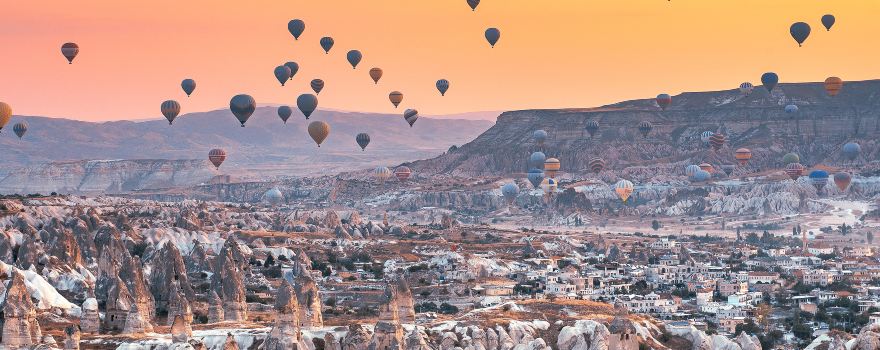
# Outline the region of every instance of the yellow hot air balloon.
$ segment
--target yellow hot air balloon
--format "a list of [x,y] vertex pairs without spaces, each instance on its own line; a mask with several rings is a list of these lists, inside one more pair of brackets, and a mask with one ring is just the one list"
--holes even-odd
[[633,183],[627,180],[620,180],[615,186],[615,191],[624,203],[625,203],[634,191],[634,187]]
[[561,164],[559,160],[555,158],[550,158],[545,161],[544,166],[544,171],[546,175],[551,178],[555,178],[561,168]]
[[825,80],[824,85],[825,89],[829,96],[835,97],[834,96],[838,95],[843,86],[843,80],[838,77],[830,77]]
[[321,143],[326,139],[329,134],[330,130],[330,125],[325,122],[321,121],[314,121],[309,124],[308,128],[308,132],[311,137],[316,143],[320,147]]
[[10,120],[12,115],[12,111],[11,106],[4,102],[0,102],[0,131]]

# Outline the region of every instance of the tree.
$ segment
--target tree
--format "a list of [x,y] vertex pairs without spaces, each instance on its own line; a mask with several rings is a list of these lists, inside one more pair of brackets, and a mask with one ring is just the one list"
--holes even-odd
[[458,313],[459,309],[455,306],[444,302],[440,305],[439,309],[440,313],[447,314],[454,314]]
[[272,254],[269,254],[264,263],[263,266],[266,267],[274,266],[275,264],[275,260]]
[[869,230],[866,234],[866,238],[869,244],[871,244],[873,243],[873,239],[874,237],[872,232],[870,231]]
[[657,220],[653,220],[651,224],[651,226],[654,231],[658,231],[661,226],[660,222]]

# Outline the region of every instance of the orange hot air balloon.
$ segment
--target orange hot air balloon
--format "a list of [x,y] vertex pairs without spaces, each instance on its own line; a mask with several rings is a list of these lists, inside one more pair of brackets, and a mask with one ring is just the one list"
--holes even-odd
[[320,147],[320,146],[330,133],[330,126],[328,123],[321,121],[314,121],[309,124],[307,129],[309,134],[316,144]]
[[376,85],[378,82],[381,78],[383,75],[383,71],[382,69],[377,67],[378,68],[373,68],[369,70],[369,75]]
[[544,166],[544,171],[546,175],[551,178],[555,178],[561,168],[561,164],[559,160],[555,158],[550,158],[545,161]]
[[394,106],[396,109],[402,101],[403,97],[402,93],[398,91],[394,91],[389,94],[389,99]]
[[824,85],[825,89],[829,96],[833,97],[838,95],[843,86],[843,80],[838,77],[830,77],[825,80]]
[[738,161],[741,166],[745,166],[749,161],[752,157],[752,153],[749,149],[745,148],[740,148],[736,150],[735,155],[736,160]]
[[627,202],[628,199],[634,191],[634,187],[633,183],[627,180],[620,180],[615,186],[615,191],[623,202]]
[[840,172],[842,173],[837,173],[833,176],[833,180],[837,187],[842,191],[846,191],[851,182],[852,178],[850,174],[845,172]]
[[700,169],[709,173],[713,173],[714,169],[714,168],[711,164],[707,163],[703,163],[699,165],[699,167]]

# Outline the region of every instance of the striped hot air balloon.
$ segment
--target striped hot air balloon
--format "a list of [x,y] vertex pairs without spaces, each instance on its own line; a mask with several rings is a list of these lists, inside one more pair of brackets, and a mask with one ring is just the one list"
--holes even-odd
[[634,187],[633,183],[627,180],[619,180],[615,185],[615,191],[624,203],[625,203],[634,191]]
[[371,68],[369,72],[369,75],[376,85],[377,84],[383,75],[383,70],[380,68],[375,67],[377,68]]
[[406,166],[400,166],[394,170],[394,174],[397,179],[402,182],[403,182],[409,179],[412,174],[412,172],[410,168]]
[[362,148],[362,151],[364,151],[366,147],[367,147],[371,140],[369,135],[366,133],[360,133],[356,135],[356,141],[358,145]]
[[1,131],[10,120],[12,116],[12,110],[10,105],[4,102],[0,101],[0,129]]
[[403,94],[398,91],[394,91],[389,94],[389,99],[390,101],[394,106],[396,109],[402,101],[403,99]]
[[320,93],[324,88],[325,84],[323,80],[321,79],[314,79],[310,82],[310,86],[316,94],[320,94]]
[[333,47],[335,42],[333,38],[331,37],[322,37],[319,42],[321,47],[322,47],[326,54],[329,54],[329,52],[332,48]]
[[740,84],[739,89],[740,92],[745,95],[749,95],[753,91],[754,87],[752,83],[748,82],[744,82]]
[[544,179],[544,173],[541,169],[535,168],[533,168],[528,171],[527,178],[534,188],[539,188],[539,187],[541,183]]
[[752,157],[752,153],[749,149],[745,148],[740,148],[736,150],[735,154],[735,158],[739,163],[741,166],[745,166],[749,161]]
[[666,110],[668,107],[672,102],[672,98],[670,95],[666,94],[659,94],[656,98],[656,102],[659,107],[663,110]]
[[833,180],[838,188],[842,191],[846,191],[851,182],[852,177],[849,173],[842,172],[834,174]]
[[828,183],[829,175],[826,171],[822,170],[814,170],[809,174],[809,178],[814,187],[820,192],[826,185]]
[[13,127],[13,132],[21,139],[27,131],[28,129],[28,124],[25,122],[17,122]]
[[710,143],[710,139],[714,134],[713,132],[709,131],[704,131],[701,135],[700,137],[701,141],[702,142],[707,145],[711,144]]
[[211,163],[218,169],[221,165],[227,158],[227,153],[222,149],[213,149],[209,151],[208,158]]
[[380,166],[375,169],[374,174],[378,180],[383,183],[389,178],[393,175],[393,173],[388,167]]
[[181,83],[181,87],[188,97],[193,93],[196,87],[196,83],[195,80],[191,79],[187,78],[189,79],[184,79]]
[[721,149],[726,141],[726,136],[720,133],[714,133],[710,138],[710,144],[715,151],[717,151]]
[[600,127],[598,122],[594,120],[589,120],[591,121],[588,121],[585,127],[586,132],[587,131],[591,138],[595,135],[599,128]]
[[449,81],[445,79],[441,79],[437,81],[435,85],[437,89],[441,94],[441,96],[445,96],[445,94],[448,90],[450,85]]
[[710,174],[714,172],[714,168],[711,164],[707,163],[701,163],[698,167],[700,168],[698,169],[705,171]]
[[408,109],[404,112],[403,116],[404,120],[412,127],[419,117],[418,112],[416,109]]
[[837,96],[841,90],[843,86],[843,80],[838,77],[828,77],[824,83],[824,87],[828,95],[832,97]]
[[698,165],[688,165],[685,169],[685,175],[688,177],[692,177],[697,172],[701,170],[700,166]]
[[598,174],[599,173],[605,168],[606,164],[604,160],[601,158],[595,157],[590,160],[589,165],[589,169],[590,167],[591,171]]
[[785,154],[782,160],[785,165],[791,164],[794,163],[800,163],[800,158],[798,154],[792,152],[792,153]]
[[62,45],[61,50],[62,54],[69,62],[70,65],[74,59],[78,54],[79,50],[79,46],[75,43],[69,42]]
[[162,114],[168,121],[170,126],[179,114],[181,109],[180,105],[177,101],[171,100],[165,100],[161,105],[160,109]]
[[653,126],[650,122],[646,121],[642,121],[638,126],[640,133],[644,136],[642,137],[647,138],[653,128]]
[[805,166],[799,163],[791,163],[786,166],[785,172],[792,180],[796,180],[803,175],[804,169],[805,171]]
[[560,161],[556,158],[550,158],[545,161],[544,166],[544,171],[547,176],[551,178],[555,178],[559,171],[561,167]]

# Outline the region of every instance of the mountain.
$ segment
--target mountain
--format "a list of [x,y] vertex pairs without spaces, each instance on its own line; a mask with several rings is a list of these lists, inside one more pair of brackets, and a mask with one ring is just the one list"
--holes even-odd
[[[660,110],[652,99],[628,101],[596,108],[549,110],[527,110],[504,112],[498,119],[495,125],[475,139],[451,152],[432,159],[414,162],[411,167],[418,173],[466,176],[514,174],[528,171],[527,159],[532,152],[539,151],[561,160],[563,177],[577,178],[588,173],[588,163],[592,157],[602,157],[615,173],[641,180],[650,179],[659,174],[683,174],[685,165],[708,162],[716,166],[735,163],[733,156],[736,148],[748,147],[755,153],[748,166],[751,172],[782,167],[782,154],[797,151],[806,167],[821,164],[836,166],[863,165],[880,159],[877,140],[880,133],[880,80],[847,82],[839,96],[831,98],[827,95],[821,83],[780,84],[770,95],[763,87],[756,87],[751,94],[745,95],[736,90],[684,93],[673,97],[672,105],[665,111]],[[716,153],[699,140],[703,131],[723,132],[728,142]],[[845,142],[859,142],[862,148],[861,156],[855,163],[843,162],[839,150]],[[536,145],[531,134],[538,129],[546,130],[549,136],[543,146]],[[651,122],[653,129],[647,138],[643,138],[636,126],[643,121]],[[597,121],[601,127],[593,139],[587,133],[584,128],[589,121]],[[797,113],[784,113],[784,105],[795,104],[800,108]]]

